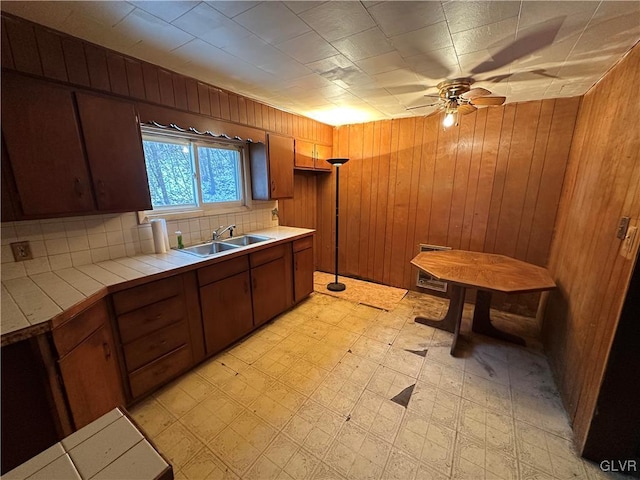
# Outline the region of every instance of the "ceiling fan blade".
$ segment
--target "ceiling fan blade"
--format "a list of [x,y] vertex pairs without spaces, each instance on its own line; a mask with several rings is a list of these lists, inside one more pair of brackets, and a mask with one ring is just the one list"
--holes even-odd
[[406,107],[406,110],[410,110],[422,108],[437,106],[441,106],[441,102],[437,102],[435,103],[427,104],[423,105],[408,107]]
[[424,96],[426,97],[437,98],[441,98],[439,94],[425,94]]
[[483,88],[477,87],[476,87],[460,95],[460,97],[470,100],[480,97],[491,95],[490,91]]
[[477,109],[476,107],[470,104],[461,104],[463,105],[459,105],[457,110],[459,114],[464,115],[470,114],[476,111]]
[[480,97],[473,100],[472,102],[474,105],[485,106],[493,106],[502,105],[505,101],[507,97],[501,96],[487,96],[485,97]]

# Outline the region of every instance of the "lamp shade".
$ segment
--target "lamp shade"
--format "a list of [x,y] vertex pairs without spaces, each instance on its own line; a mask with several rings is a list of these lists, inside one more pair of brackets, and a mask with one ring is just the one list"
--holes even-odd
[[330,158],[326,160],[326,161],[332,165],[337,167],[341,166],[349,161],[349,159],[347,158]]

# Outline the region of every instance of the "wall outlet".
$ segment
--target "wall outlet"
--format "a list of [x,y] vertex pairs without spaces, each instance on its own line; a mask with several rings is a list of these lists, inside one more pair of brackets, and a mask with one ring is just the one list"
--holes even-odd
[[15,261],[18,262],[33,259],[32,251],[31,250],[29,241],[23,241],[21,242],[15,242],[10,244]]

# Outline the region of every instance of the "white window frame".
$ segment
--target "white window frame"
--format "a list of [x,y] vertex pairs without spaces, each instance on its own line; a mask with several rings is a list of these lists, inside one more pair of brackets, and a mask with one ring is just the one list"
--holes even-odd
[[154,218],[164,218],[168,220],[176,220],[194,218],[205,216],[244,213],[253,210],[253,202],[251,196],[250,174],[248,156],[248,149],[246,143],[233,140],[224,140],[203,138],[199,135],[192,135],[187,133],[166,131],[148,127],[141,127],[142,140],[146,140],[180,144],[189,146],[194,169],[195,178],[194,185],[197,202],[202,195],[200,183],[200,168],[196,150],[197,146],[239,149],[240,163],[242,201],[211,203],[190,206],[170,206],[137,212],[139,224],[147,223]]

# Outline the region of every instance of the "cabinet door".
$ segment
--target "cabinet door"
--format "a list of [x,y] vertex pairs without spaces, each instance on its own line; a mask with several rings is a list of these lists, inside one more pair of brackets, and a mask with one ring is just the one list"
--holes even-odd
[[286,310],[288,301],[287,294],[287,288],[291,288],[290,283],[288,287],[283,280],[287,278],[286,271],[286,261],[284,257],[251,269],[254,319],[254,325],[259,326]]
[[208,355],[215,353],[225,348],[252,330],[253,326],[253,316],[250,287],[250,276],[248,270],[200,288],[201,305],[205,336],[206,351]]
[[0,198],[1,213],[0,220],[4,222],[17,220],[15,198],[17,196],[11,187],[10,182],[13,177],[10,171],[6,150],[4,145],[4,141],[1,142],[1,157],[0,155],[1,168],[0,178],[1,184],[0,188],[1,200]]
[[68,354],[59,360],[59,364],[73,419],[76,429],[81,428],[112,409],[116,406],[124,404],[124,397],[121,378],[116,356],[116,352],[109,325],[104,324]]
[[104,211],[132,211],[152,209],[139,125],[133,103],[78,92],[76,95],[81,124],[94,186],[98,208]]
[[314,166],[316,170],[320,170],[331,171],[333,166],[327,162],[327,159],[331,158],[332,154],[332,147],[323,145],[315,145],[316,151],[315,162]]
[[28,216],[43,215],[76,214],[95,210],[89,174],[84,155],[72,92],[68,90],[3,71],[2,86],[2,130],[23,213]]
[[293,181],[294,153],[294,141],[292,137],[287,137],[268,133],[269,182],[270,199],[289,198],[293,197],[294,186]]
[[314,164],[315,151],[314,149],[315,145],[312,143],[300,140],[295,140],[295,160],[294,164],[296,168],[303,168],[314,169]]
[[314,287],[313,283],[314,263],[313,248],[309,248],[293,253],[294,271],[294,301],[297,303],[312,293]]

